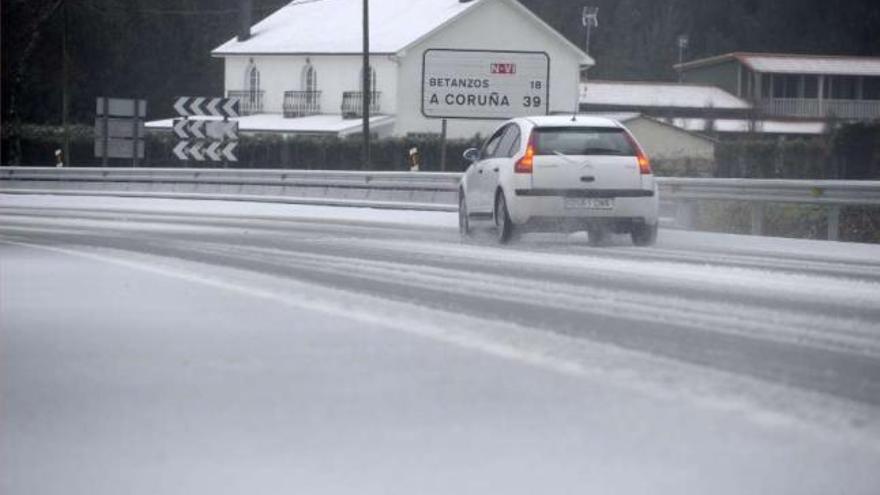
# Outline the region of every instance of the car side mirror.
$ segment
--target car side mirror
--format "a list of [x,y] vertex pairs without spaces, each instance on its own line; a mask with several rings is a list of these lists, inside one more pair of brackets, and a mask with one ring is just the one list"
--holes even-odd
[[464,159],[470,162],[477,162],[480,158],[480,151],[476,148],[469,148],[463,154]]

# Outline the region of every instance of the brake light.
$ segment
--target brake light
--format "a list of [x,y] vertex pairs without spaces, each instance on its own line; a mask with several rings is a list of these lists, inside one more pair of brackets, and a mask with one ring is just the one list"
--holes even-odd
[[652,173],[650,162],[648,158],[644,153],[640,151],[637,156],[638,160],[639,168],[642,175],[647,175]]
[[643,175],[648,175],[652,173],[651,165],[650,164],[650,160],[631,134],[629,132],[625,132],[625,135],[633,148],[636,152],[637,159],[640,172]]
[[530,135],[524,155],[515,163],[515,173],[530,174],[533,172],[533,168],[535,151],[535,134],[533,131]]

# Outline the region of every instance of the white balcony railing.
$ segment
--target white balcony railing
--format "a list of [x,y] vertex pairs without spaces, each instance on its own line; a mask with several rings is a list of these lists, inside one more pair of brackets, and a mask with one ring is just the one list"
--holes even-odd
[[870,120],[880,118],[880,100],[830,100],[783,98],[762,100],[758,105],[765,114],[771,116],[788,117],[827,118],[831,117],[855,120]]
[[[364,98],[364,93],[360,91],[347,91],[343,93],[343,98],[341,108],[341,112],[344,118],[355,118],[363,116]],[[379,91],[370,92],[370,114],[373,115],[380,113],[381,109],[380,103],[381,95]]]
[[283,110],[285,118],[293,118],[321,114],[321,91],[285,91],[284,98]]
[[258,114],[263,112],[264,91],[260,90],[230,90],[228,93],[228,97],[233,98],[238,98],[240,102],[240,115],[251,115]]

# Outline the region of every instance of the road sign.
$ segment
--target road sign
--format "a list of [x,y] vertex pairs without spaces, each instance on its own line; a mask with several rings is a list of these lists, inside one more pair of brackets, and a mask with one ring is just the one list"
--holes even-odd
[[441,49],[428,49],[423,53],[422,102],[421,110],[424,116],[430,118],[485,119],[505,119],[521,116],[547,114],[549,109],[550,58],[543,52],[461,50]]
[[202,140],[207,139],[219,141],[234,140],[238,140],[238,121],[216,121],[184,119],[176,119],[174,122],[174,131],[178,138],[185,140]]
[[108,139],[105,144],[105,140],[96,139],[94,143],[94,152],[96,157],[104,157],[104,147],[106,144],[106,156],[110,158],[122,158],[129,159],[133,158],[135,150],[135,143],[137,143],[137,158],[142,160],[145,156],[145,145],[142,139],[137,140],[127,139]]
[[[142,117],[146,117],[147,105],[146,100],[121,99],[115,98],[105,98],[99,97],[96,101],[96,115],[100,116],[117,117],[133,117],[137,116]],[[137,113],[135,105],[136,101],[139,107]]]
[[239,108],[240,104],[238,98],[218,98],[196,97],[178,97],[174,104],[174,108],[178,115],[186,117],[195,116],[210,116],[228,118],[235,118],[239,117]]
[[237,157],[232,153],[239,144],[233,141],[225,143],[217,141],[208,143],[203,141],[180,141],[172,151],[178,159],[187,161],[191,159],[200,162],[208,160],[237,162]]
[[[181,140],[172,152],[181,160],[214,161],[238,161],[233,152],[237,146],[238,134],[238,122],[227,120],[239,116],[239,98],[179,97],[174,104],[174,109],[183,118],[174,120],[173,129],[176,136]],[[221,117],[225,120],[191,119],[186,117]]]
[[131,158],[134,166],[138,166],[138,160],[144,158],[144,141],[145,131],[144,120],[148,106],[145,100],[99,97],[96,101],[95,140],[95,156],[102,158],[102,166],[107,166],[109,158]]
[[[106,131],[109,138],[125,138],[130,139],[134,138],[134,134],[137,133],[139,137],[144,137],[146,130],[143,120],[139,120],[135,123],[131,118],[106,118]],[[95,130],[96,138],[103,138],[105,131],[105,117],[95,118]]]

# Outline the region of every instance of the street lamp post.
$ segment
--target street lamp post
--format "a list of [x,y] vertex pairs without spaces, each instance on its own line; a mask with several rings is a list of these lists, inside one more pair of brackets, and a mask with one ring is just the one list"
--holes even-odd
[[70,133],[69,114],[70,102],[69,71],[68,26],[68,1],[65,0],[62,6],[62,92],[62,124],[64,132],[63,151],[62,159],[65,165],[71,164],[70,143]]
[[[688,47],[689,43],[689,35],[684,34],[679,35],[677,40],[678,48],[678,64],[680,65],[683,63],[685,52]],[[679,68],[679,83],[683,82],[683,73]]]
[[363,150],[362,165],[365,170],[369,170],[371,167],[370,109],[372,92],[371,83],[371,77],[369,37],[369,0],[363,0],[363,58],[362,81],[362,94],[363,138]]

